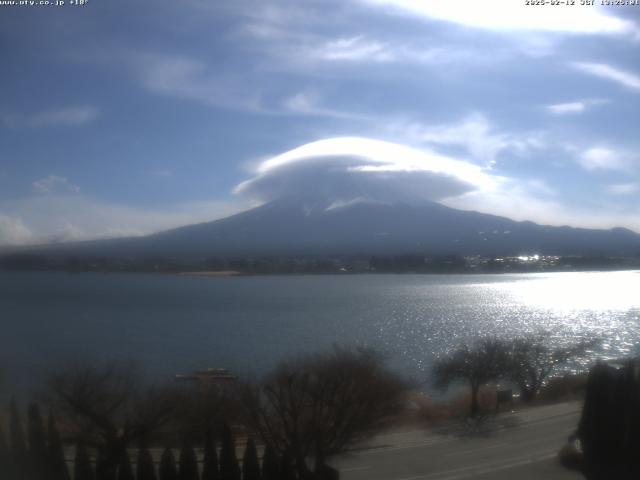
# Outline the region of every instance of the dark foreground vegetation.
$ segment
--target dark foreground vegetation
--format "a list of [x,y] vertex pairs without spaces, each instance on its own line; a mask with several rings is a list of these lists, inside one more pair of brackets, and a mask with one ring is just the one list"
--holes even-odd
[[[331,457],[345,452],[383,428],[396,424],[406,413],[411,394],[408,382],[387,368],[383,358],[372,350],[335,347],[329,351],[287,359],[260,381],[229,381],[229,377],[188,376],[191,382],[172,382],[161,385],[149,385],[135,366],[120,364],[74,364],[51,374],[47,386],[24,411],[13,400],[6,415],[0,415],[0,479],[5,480],[277,480],[338,479],[338,472],[327,465]],[[618,366],[597,364],[589,375],[582,418],[572,438],[576,448],[563,457],[566,464],[580,470],[588,479],[639,478],[640,418],[636,408],[640,402],[640,363],[630,360]],[[467,414],[477,420],[504,400],[499,393],[488,408],[479,398],[482,388],[498,380],[517,389],[521,405],[532,402],[554,384],[551,377],[562,364],[586,354],[595,342],[583,342],[561,348],[550,348],[544,335],[504,340],[489,338],[469,346],[462,346],[435,363],[432,374],[435,385],[444,388],[456,382],[468,385]]]
[[586,256],[496,256],[491,257],[448,255],[387,255],[383,256],[357,255],[313,256],[227,257],[192,258],[142,257],[138,258],[126,257],[76,256],[71,254],[54,256],[22,253],[0,255],[0,270],[19,271],[114,272],[160,272],[169,273],[192,272],[232,272],[250,275],[273,274],[389,273],[511,273],[640,269],[640,257],[616,257],[600,255]]
[[49,409],[46,429],[38,404],[32,403],[27,410],[26,433],[17,403],[12,401],[8,421],[9,443],[0,432],[0,477],[7,480],[151,480],[214,480],[337,479],[337,473],[324,462],[331,456],[344,451],[374,432],[403,408],[407,383],[386,368],[381,357],[370,350],[335,348],[325,353],[304,356],[284,362],[261,382],[221,383],[204,381],[190,385],[146,386],[137,370],[128,365],[77,365],[52,375],[48,387],[39,401]]
[[519,399],[526,404],[534,401],[543,385],[554,371],[571,360],[576,360],[585,355],[597,345],[597,340],[585,341],[566,347],[554,348],[549,345],[543,334],[535,336],[521,337],[507,340],[495,338],[487,338],[472,346],[464,345],[450,354],[439,359],[434,365],[432,372],[435,386],[444,389],[455,382],[464,382],[470,387],[470,417],[476,417],[480,411],[478,396],[481,387],[490,382],[497,382],[501,380],[507,384],[515,385],[519,391]]
[[580,471],[589,480],[635,480],[640,478],[640,407],[640,360],[636,358],[604,363],[599,361],[589,372],[582,414],[575,433],[570,438],[560,457],[566,467]]

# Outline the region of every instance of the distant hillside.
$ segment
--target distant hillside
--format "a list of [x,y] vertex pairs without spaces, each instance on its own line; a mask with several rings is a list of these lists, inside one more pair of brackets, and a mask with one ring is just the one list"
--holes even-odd
[[380,254],[422,253],[427,254],[494,255],[514,255],[530,253],[561,255],[640,255],[640,235],[626,229],[601,230],[539,225],[531,222],[517,222],[503,217],[453,209],[434,203],[424,205],[357,203],[335,208],[326,201],[296,198],[277,201],[216,221],[183,227],[143,237],[64,244],[34,249],[46,253],[137,257],[146,256],[184,257],[274,255]]

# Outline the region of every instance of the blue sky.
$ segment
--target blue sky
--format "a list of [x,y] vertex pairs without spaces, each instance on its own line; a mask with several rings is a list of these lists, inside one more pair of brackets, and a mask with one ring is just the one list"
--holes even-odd
[[338,203],[359,200],[387,201],[436,200],[444,204],[548,224],[599,227],[623,226],[640,232],[640,6],[560,5],[528,6],[518,0],[471,1],[351,0],[256,1],[164,0],[149,2],[89,0],[85,6],[0,6],[0,59],[0,245],[140,234],[221,217],[281,196],[313,191],[330,195]]

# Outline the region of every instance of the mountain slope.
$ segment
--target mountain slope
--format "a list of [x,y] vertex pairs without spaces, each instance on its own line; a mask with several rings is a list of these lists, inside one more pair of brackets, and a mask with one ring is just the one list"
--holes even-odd
[[[422,205],[355,203],[337,208],[328,207],[328,202],[299,199],[283,199],[216,221],[183,227],[143,237],[90,242],[73,245],[73,253],[114,256],[158,256],[185,257],[251,255],[398,254],[402,253],[508,255],[531,253],[568,255],[579,254],[640,255],[640,235],[625,229],[600,230],[545,226],[529,222],[517,222],[503,217],[453,209],[434,203]],[[59,247],[61,252],[68,248]]]

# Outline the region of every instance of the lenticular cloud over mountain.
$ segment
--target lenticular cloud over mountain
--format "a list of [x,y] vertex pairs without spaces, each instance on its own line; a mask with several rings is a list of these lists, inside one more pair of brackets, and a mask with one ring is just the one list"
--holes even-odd
[[288,197],[313,197],[331,201],[336,203],[363,200],[389,203],[394,202],[418,203],[422,201],[437,201],[460,196],[467,193],[493,189],[497,180],[486,174],[479,166],[433,153],[387,142],[363,138],[344,137],[327,139],[309,143],[262,162],[256,169],[254,177],[238,185],[234,192],[261,202],[267,202]]

